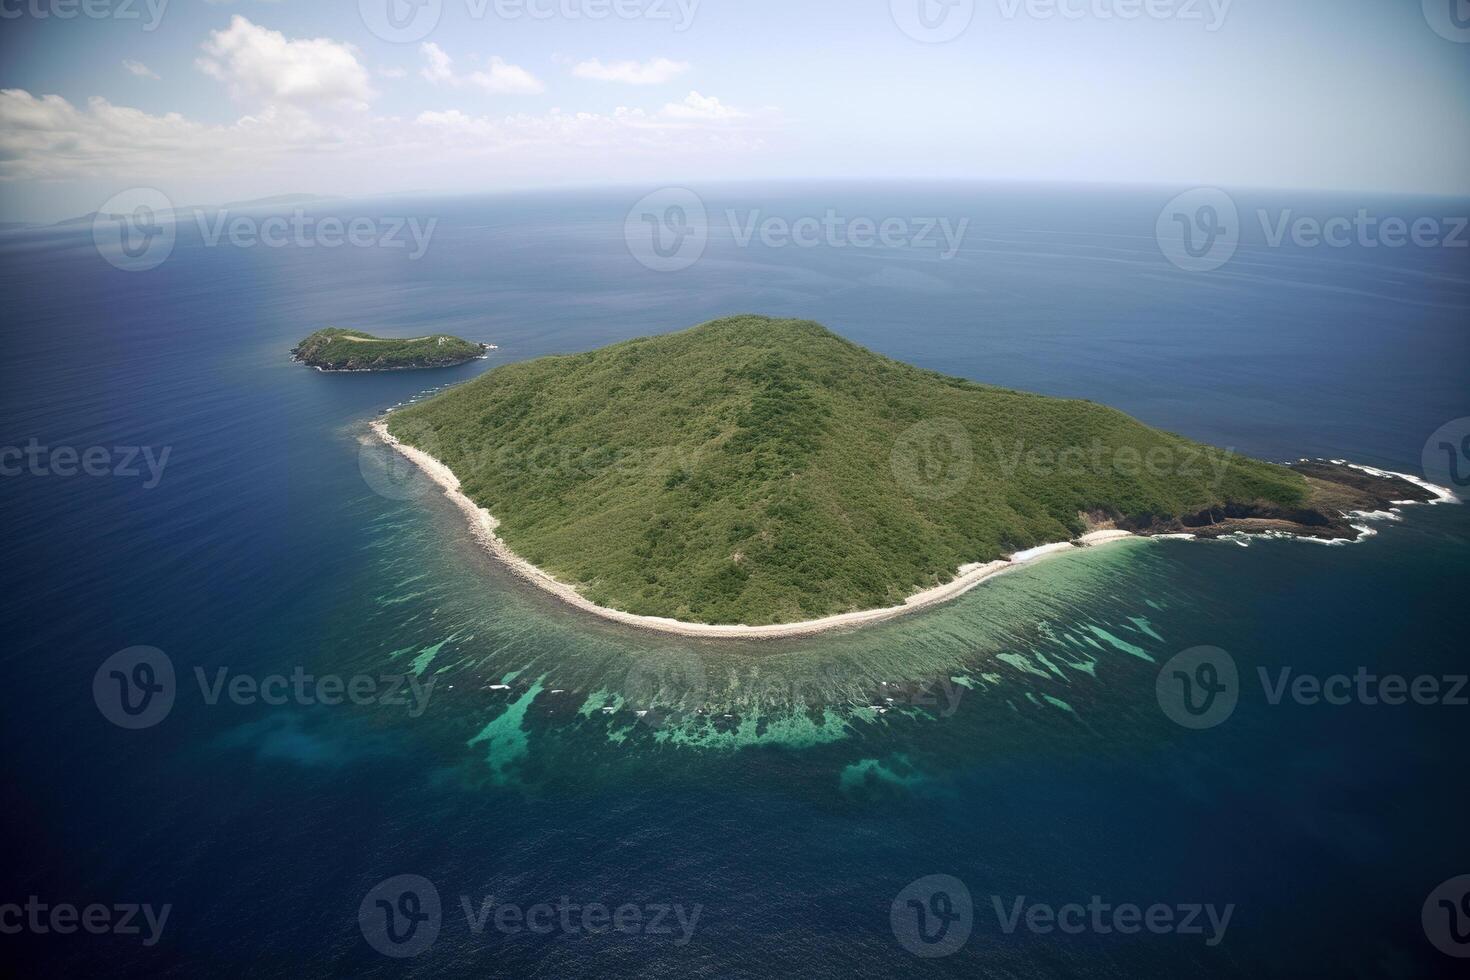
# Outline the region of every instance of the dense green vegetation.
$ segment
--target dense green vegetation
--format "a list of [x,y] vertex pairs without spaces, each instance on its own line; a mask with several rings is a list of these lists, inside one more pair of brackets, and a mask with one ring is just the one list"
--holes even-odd
[[485,349],[482,345],[447,335],[434,335],[410,339],[380,338],[363,332],[338,328],[325,328],[314,333],[301,342],[292,352],[297,359],[307,364],[327,370],[380,370],[452,366],[480,357]]
[[1307,496],[1304,478],[1285,468],[1236,456],[1151,428],[1104,406],[989,387],[896,362],[846,341],[813,322],[741,316],[585,353],[511,364],[390,417],[392,434],[445,460],[462,480],[465,491],[502,521],[500,532],[511,548],[604,606],[695,622],[767,624],[896,604],[915,591],[948,581],[959,566],[1078,536],[1093,518],[1186,514],[1229,502],[1296,506]]

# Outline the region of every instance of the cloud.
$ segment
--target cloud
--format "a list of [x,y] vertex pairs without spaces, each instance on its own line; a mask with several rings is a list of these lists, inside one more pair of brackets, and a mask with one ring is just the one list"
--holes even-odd
[[419,47],[427,62],[426,66],[421,70],[421,75],[432,84],[447,83],[454,84],[454,76],[452,68],[452,59],[434,42],[425,42]]
[[379,69],[378,74],[382,77],[390,79],[401,79],[407,77],[407,70],[400,67],[387,67]]
[[434,183],[446,186],[483,187],[488,160],[501,182],[538,182],[555,178],[583,181],[589,171],[617,179],[645,178],[654,169],[705,169],[730,165],[766,150],[765,137],[781,124],[773,112],[743,113],[706,98],[700,104],[720,106],[722,113],[691,113],[686,102],[654,111],[624,107],[604,113],[550,111],[501,115],[471,115],[453,108],[402,118],[364,112],[333,115],[329,122],[301,106],[275,105],[253,111],[226,125],[204,124],[175,113],[154,115],[96,97],[78,106],[57,95],[35,96],[23,89],[0,90],[0,181],[75,180],[133,181],[169,190],[182,180],[219,189],[212,195],[221,200],[239,196],[238,181],[248,178],[261,194],[298,191],[330,172],[333,190],[378,193]]
[[412,122],[420,133],[430,133],[440,152],[448,156],[497,154],[512,150],[553,149],[575,161],[575,149],[596,151],[594,155],[582,158],[579,167],[600,166],[610,161],[607,153],[655,151],[671,154],[707,150],[746,151],[764,148],[763,131],[780,120],[773,114],[759,126],[751,115],[721,106],[716,98],[709,101],[722,109],[723,115],[699,114],[680,102],[651,113],[640,108],[619,107],[611,113],[564,112],[556,108],[542,114],[517,114],[497,117],[469,115],[459,110],[421,112]]
[[93,177],[146,177],[191,171],[207,172],[206,159],[221,170],[248,170],[260,156],[288,149],[330,144],[330,135],[298,108],[273,108],[243,117],[230,126],[209,126],[189,120],[177,113],[153,115],[94,97],[81,109],[56,94],[38,98],[20,89],[0,90],[0,179],[59,179]]
[[723,105],[718,98],[702,96],[698,91],[692,91],[682,102],[666,104],[662,111],[667,118],[690,120],[723,121],[735,120],[747,118],[749,114],[740,110]]
[[600,59],[595,58],[578,63],[572,68],[572,74],[577,77],[590,80],[640,85],[662,84],[689,70],[691,66],[688,62],[676,61],[660,57],[642,63],[630,60],[603,63]]
[[519,66],[508,64],[498,57],[491,57],[487,71],[475,71],[470,76],[470,81],[489,92],[503,94],[536,94],[544,91],[544,84],[533,75]]
[[160,76],[143,63],[132,60],[124,59],[122,63],[123,67],[132,74],[138,77],[149,78],[155,80],[161,80]]
[[369,75],[351,46],[325,38],[288,40],[282,33],[259,27],[243,16],[235,15],[227,29],[213,32],[201,47],[206,54],[195,62],[201,70],[227,84],[232,97],[238,101],[271,104],[282,103],[364,109],[375,95],[369,83]]
[[522,67],[508,63],[498,56],[491,57],[485,69],[474,71],[464,76],[455,74],[452,58],[435,43],[427,42],[420,45],[420,51],[427,60],[420,74],[432,84],[441,84],[457,87],[473,84],[492,94],[540,94],[546,87],[538,78]]

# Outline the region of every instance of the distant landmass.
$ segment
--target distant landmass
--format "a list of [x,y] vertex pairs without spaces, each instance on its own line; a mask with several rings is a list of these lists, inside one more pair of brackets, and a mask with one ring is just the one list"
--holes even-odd
[[[330,202],[341,199],[334,196],[302,193],[292,193],[260,198],[207,205],[196,205],[175,207],[159,216],[190,216],[200,212],[214,212],[222,210],[270,209],[293,205],[301,205]],[[94,211],[54,222],[52,227],[63,227],[82,224],[92,224],[99,220],[125,221],[131,219],[130,215]],[[3,224],[28,227],[37,227],[33,223],[12,222]]]
[[1348,513],[1436,495],[1408,480],[1325,462],[1292,467],[1253,460],[1150,427],[1106,406],[992,387],[900,363],[851,343],[814,322],[746,315],[583,353],[509,364],[377,423],[380,434],[417,460],[472,513],[483,507],[480,528],[496,552],[568,600],[627,621],[763,625],[864,620],[870,610],[913,608],[916,593],[959,594],[953,583],[982,577],[1044,546],[1141,534],[1281,533],[1350,540],[1360,535]]
[[295,359],[324,371],[365,371],[432,368],[458,365],[484,356],[494,345],[470,342],[458,337],[440,334],[405,339],[377,337],[361,331],[326,327],[305,338],[292,352]]
[[237,209],[267,207],[327,202],[341,199],[336,196],[307,193],[290,193],[246,200],[226,202],[220,205],[214,206],[220,209]]

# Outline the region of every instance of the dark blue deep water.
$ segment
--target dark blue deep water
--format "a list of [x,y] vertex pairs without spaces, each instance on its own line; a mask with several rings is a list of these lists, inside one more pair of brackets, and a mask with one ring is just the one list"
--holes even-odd
[[[0,478],[5,687],[0,903],[170,905],[159,935],[19,930],[0,909],[0,954],[16,975],[211,976],[1178,976],[1426,976],[1459,965],[1432,946],[1420,910],[1439,884],[1470,871],[1465,760],[1470,706],[1269,703],[1256,670],[1449,677],[1469,671],[1464,624],[1470,513],[1456,504],[1407,508],[1361,544],[1136,542],[1046,560],[933,611],[853,633],[756,645],[653,637],[573,613],[519,584],[474,549],[456,511],[388,472],[365,427],[384,408],[516,359],[583,350],[740,311],[814,318],[873,350],[954,375],[1114,405],[1151,424],[1267,459],[1330,456],[1417,474],[1431,433],[1470,414],[1470,256],[1465,248],[1271,247],[1251,220],[1236,258],[1216,272],[1180,271],[1156,247],[1155,218],[1174,190],[831,186],[701,189],[715,228],[701,260],[677,272],[647,270],[625,247],[624,218],[644,190],[533,197],[318,203],[314,215],[438,218],[427,254],[413,262],[404,249],[207,246],[190,220],[167,261],[149,272],[120,272],[98,254],[88,225],[5,233],[0,240],[0,444],[9,447],[149,447],[160,477],[17,474]],[[444,371],[326,376],[288,361],[294,341],[328,323],[408,336],[439,330],[499,345],[491,359]],[[970,218],[962,249],[949,260],[933,249],[740,246],[724,213],[822,217],[830,207],[842,216]],[[1224,935],[1005,930],[994,908],[1024,902],[1234,907]],[[434,685],[425,705],[208,702],[195,678],[405,674]],[[1182,728],[1161,709],[1154,685],[1166,660],[1198,645],[1227,651],[1243,678],[1234,715],[1208,730]],[[129,731],[103,716],[92,683],[107,657],[138,645],[162,650],[178,677],[171,711],[153,726]],[[435,941],[412,959],[387,958],[365,939],[358,908],[380,882],[404,874],[432,881],[442,902]],[[693,930],[586,929],[497,929],[493,910],[541,904],[680,908]],[[959,879],[929,911],[973,910],[969,940],[945,957],[890,921],[909,884],[932,874]],[[1334,199],[1235,192],[1242,212],[1463,216],[1468,202]],[[472,930],[460,896],[476,916],[489,897],[490,925]]]

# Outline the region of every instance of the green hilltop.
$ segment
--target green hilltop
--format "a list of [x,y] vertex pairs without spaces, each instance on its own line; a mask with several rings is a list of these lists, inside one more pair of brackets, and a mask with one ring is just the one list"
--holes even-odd
[[814,322],[738,316],[590,352],[510,364],[388,418],[391,434],[444,460],[460,478],[466,493],[501,521],[499,533],[513,550],[605,607],[692,622],[763,625],[899,604],[914,591],[948,582],[962,565],[990,561],[1030,547],[1074,538],[1099,523],[1126,518],[1138,525],[1229,507],[1236,514],[1301,508],[1312,492],[1306,479],[1288,468],[1247,459],[1154,429],[1106,406],[991,387],[906,365],[859,347]]
[[355,371],[442,367],[460,364],[481,357],[487,348],[483,345],[447,335],[437,334],[414,338],[381,338],[361,331],[330,327],[315,332],[303,340],[292,352],[296,359],[311,366],[330,371]]

